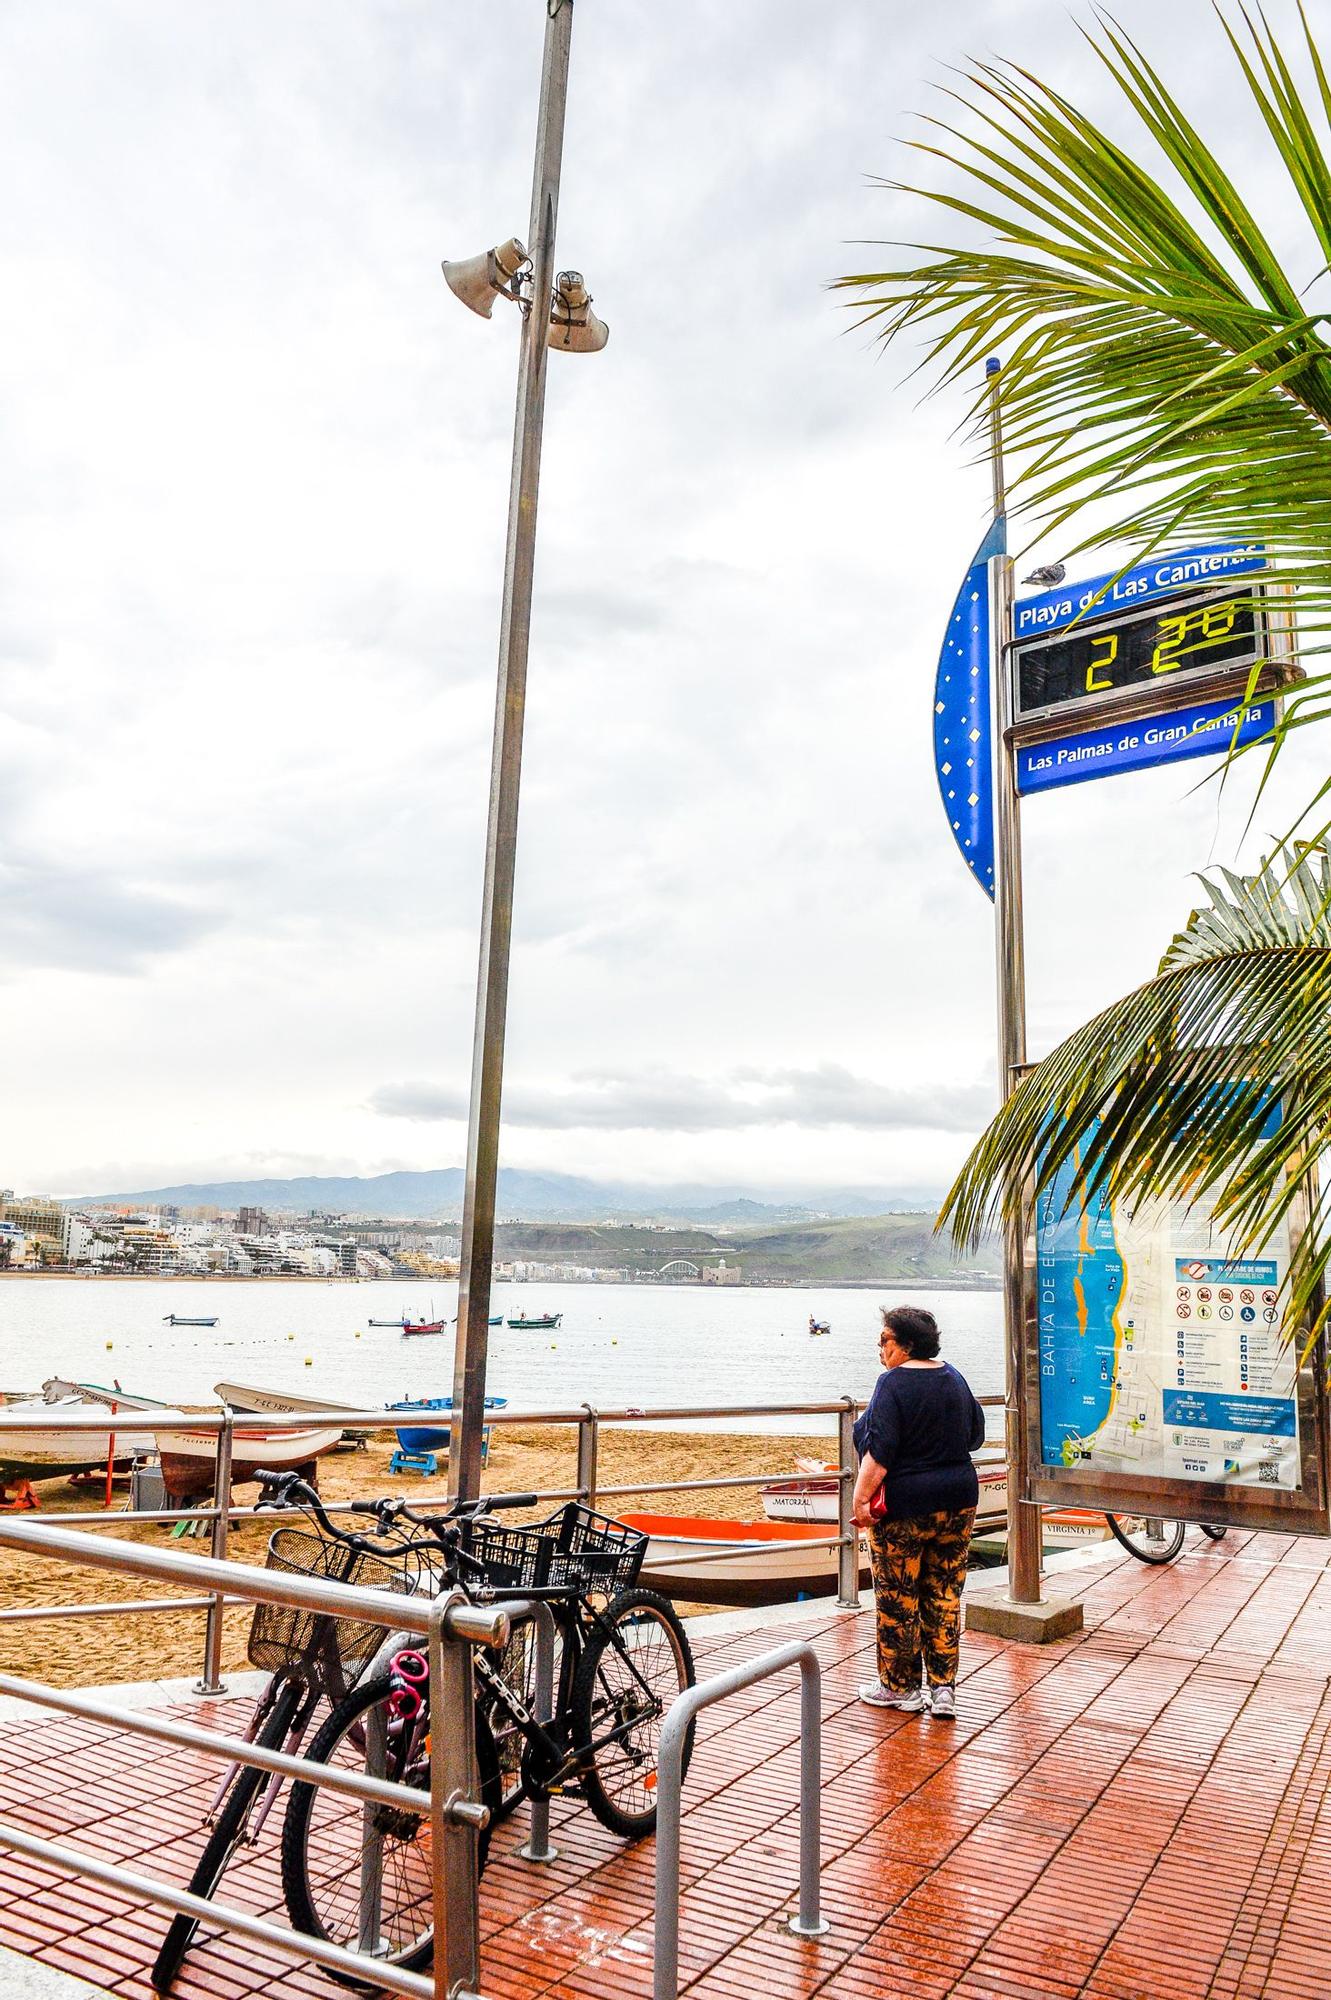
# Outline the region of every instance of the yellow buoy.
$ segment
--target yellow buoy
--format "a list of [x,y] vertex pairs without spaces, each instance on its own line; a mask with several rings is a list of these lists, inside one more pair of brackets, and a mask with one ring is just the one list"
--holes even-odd
[[106,1351],[112,1351],[113,1347],[113,1342],[109,1340],[105,1344]]
[[354,1338],[358,1339],[362,1337],[360,1330],[356,1330],[354,1334]]
[[312,1366],[312,1357],[307,1356],[304,1360],[304,1365],[308,1367]]
[[557,1348],[557,1343],[551,1343],[550,1345],[552,1352]]

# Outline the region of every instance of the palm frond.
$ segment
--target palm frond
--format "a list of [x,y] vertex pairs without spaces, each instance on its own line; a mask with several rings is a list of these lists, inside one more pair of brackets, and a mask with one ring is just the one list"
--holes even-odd
[[[1179,199],[1093,119],[1028,71],[1006,63],[976,63],[948,90],[949,116],[929,123],[914,152],[946,172],[944,186],[892,185],[926,203],[954,241],[904,246],[897,267],[839,279],[885,343],[921,340],[919,364],[940,387],[971,379],[981,356],[1000,352],[1010,498],[1044,544],[1069,557],[1110,539],[1144,551],[1209,538],[1263,542],[1276,569],[1299,590],[1300,658],[1309,678],[1287,708],[1271,756],[1295,729],[1327,712],[1331,689],[1331,409],[1331,333],[1326,314],[1306,303],[1309,276],[1331,268],[1331,85],[1303,11],[1301,56],[1313,82],[1306,91],[1263,15],[1219,13],[1217,33],[1261,119],[1289,196],[1284,210],[1307,222],[1306,254],[1288,271],[1220,158],[1136,44],[1107,16],[1086,38],[1180,189]],[[984,392],[977,389],[972,413],[981,422]]]
[[[1279,849],[1256,874],[1244,877],[1223,869],[1203,883],[1208,897],[1167,949],[1156,977],[1097,1015],[1030,1071],[973,1150],[943,1205],[938,1224],[969,1248],[1004,1217],[1020,1216],[1025,1191],[1037,1175],[1046,1183],[1069,1165],[1071,1197],[1089,1207],[1103,1191],[1127,1207],[1144,1198],[1209,1199],[1220,1226],[1232,1230],[1241,1255],[1259,1249],[1285,1220],[1304,1188],[1302,1168],[1316,1165],[1331,1137],[1331,844],[1325,839]],[[1293,1249],[1288,1310],[1292,1323],[1322,1325],[1331,1231],[1310,1227]]]

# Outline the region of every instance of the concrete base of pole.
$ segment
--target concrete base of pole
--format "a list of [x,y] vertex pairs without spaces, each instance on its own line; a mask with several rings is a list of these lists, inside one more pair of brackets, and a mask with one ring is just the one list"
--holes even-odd
[[1080,1601],[1050,1598],[1034,1603],[1017,1603],[1005,1594],[989,1596],[978,1594],[965,1599],[965,1626],[968,1631],[982,1632],[1023,1643],[1042,1644],[1065,1638],[1083,1629],[1083,1607]]

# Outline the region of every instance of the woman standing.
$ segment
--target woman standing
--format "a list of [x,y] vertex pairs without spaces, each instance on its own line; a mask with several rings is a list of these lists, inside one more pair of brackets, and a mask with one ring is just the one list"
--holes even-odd
[[[959,1371],[938,1358],[941,1337],[932,1313],[906,1306],[883,1311],[879,1353],[885,1367],[853,1435],[861,1459],[852,1508],[853,1522],[868,1530],[877,1610],[877,1680],[859,1688],[859,1699],[871,1705],[955,1720],[955,1691],[960,1629],[960,1601],[978,1493],[978,1479],[970,1454],[985,1442],[985,1415]],[[881,1515],[871,1514],[870,1504],[882,1488],[884,1504]],[[920,1686],[921,1654],[927,1687]]]

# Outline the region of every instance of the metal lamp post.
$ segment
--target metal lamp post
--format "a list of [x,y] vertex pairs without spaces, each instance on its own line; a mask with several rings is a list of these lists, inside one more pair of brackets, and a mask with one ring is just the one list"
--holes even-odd
[[549,345],[584,353],[604,346],[608,330],[593,313],[580,273],[554,273],[555,237],[574,0],[548,0],[529,233],[530,255],[516,239],[464,264],[444,264],[449,287],[471,308],[488,318],[496,296],[519,305],[523,313],[508,520],[473,1049],[449,1468],[449,1493],[463,1499],[475,1498],[480,1488],[496,1192],[517,826],[547,354]]

